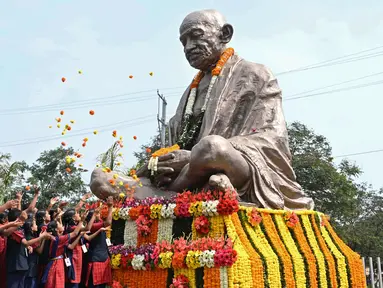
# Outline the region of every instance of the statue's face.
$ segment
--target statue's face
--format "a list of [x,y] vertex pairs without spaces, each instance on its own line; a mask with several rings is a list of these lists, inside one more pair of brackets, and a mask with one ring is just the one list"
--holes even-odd
[[206,70],[217,62],[225,46],[220,39],[221,32],[220,29],[213,25],[203,24],[198,19],[189,21],[185,20],[180,27],[180,40],[184,48],[184,52],[187,60],[192,67],[199,70]]

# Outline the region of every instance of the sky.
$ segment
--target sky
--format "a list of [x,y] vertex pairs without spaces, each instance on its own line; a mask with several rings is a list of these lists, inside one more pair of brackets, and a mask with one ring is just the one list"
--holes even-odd
[[[285,99],[306,91],[347,81],[348,83],[322,90],[306,93],[299,96],[359,85],[362,88],[318,95],[284,102],[284,111],[287,122],[300,121],[331,142],[334,156],[383,149],[383,134],[381,130],[383,100],[381,96],[383,74],[372,77],[365,77],[383,71],[383,48],[352,56],[357,57],[369,54],[373,57],[336,65],[277,75],[283,72],[369,49],[383,46],[383,1],[330,0],[314,1],[284,1],[280,0],[260,1],[247,0],[237,1],[220,0],[166,1],[149,0],[131,1],[126,0],[104,1],[15,0],[0,2],[0,152],[11,153],[14,160],[24,160],[31,164],[42,151],[57,147],[63,141],[83,153],[84,157],[80,162],[91,171],[96,163],[96,157],[113,144],[112,130],[125,137],[123,150],[126,166],[133,166],[135,159],[131,154],[156,133],[157,89],[168,99],[167,118],[173,115],[183,91],[197,72],[184,59],[182,46],[178,39],[178,28],[184,17],[192,11],[203,9],[217,9],[225,15],[228,22],[234,26],[234,36],[231,45],[240,56],[250,61],[265,64],[276,74]],[[382,152],[347,157],[365,171],[359,180],[369,182],[375,188],[383,187],[381,175]],[[63,124],[75,119],[72,130],[63,137],[55,122],[60,110],[64,110]],[[83,137],[89,137],[87,147],[81,147]],[[84,173],[83,180],[89,181],[90,173]],[[97,136],[91,132],[96,129],[100,131]],[[94,116],[89,115],[89,110],[95,110]],[[370,86],[371,81],[379,84]],[[67,78],[63,84],[61,77]],[[357,81],[348,81],[363,77]]]

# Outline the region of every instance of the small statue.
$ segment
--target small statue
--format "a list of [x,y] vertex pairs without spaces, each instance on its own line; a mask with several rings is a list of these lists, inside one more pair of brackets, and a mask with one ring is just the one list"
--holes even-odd
[[[142,188],[154,191],[145,194],[156,193],[161,186],[169,191],[182,191],[186,189],[200,189],[212,186],[220,190],[236,188],[242,201],[253,203],[260,207],[276,209],[313,209],[313,201],[305,196],[297,181],[291,165],[291,156],[288,145],[287,129],[282,108],[281,91],[274,76],[265,66],[249,62],[236,55],[233,49],[226,46],[233,37],[233,28],[220,13],[214,10],[204,10],[188,14],[180,26],[180,40],[184,48],[185,55],[190,65],[200,71],[196,76],[181,98],[176,114],[169,122],[170,136],[172,144],[177,143],[182,148],[157,158],[156,164],[155,187],[145,180]],[[102,181],[94,173],[91,178],[100,185],[93,185],[92,191],[97,195]],[[147,165],[136,173],[142,179],[149,176]],[[140,189],[136,189],[136,194],[140,194]]]

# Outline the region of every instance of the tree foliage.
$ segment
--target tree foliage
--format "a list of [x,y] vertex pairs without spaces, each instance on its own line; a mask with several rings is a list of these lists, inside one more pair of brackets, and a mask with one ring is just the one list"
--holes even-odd
[[27,164],[23,161],[19,161],[11,162],[11,154],[6,154],[0,153],[0,204],[6,199],[13,193],[15,189],[20,188],[24,180],[24,173],[27,169]]
[[[73,148],[64,148],[60,147],[58,148],[42,152],[37,160],[28,168],[32,176],[27,180],[31,184],[37,184],[41,189],[41,196],[40,194],[38,205],[42,207],[47,207],[50,199],[53,197],[61,197],[59,199],[76,200],[86,192],[86,186],[81,177],[82,170],[75,167],[73,163],[68,165],[65,160],[66,155],[73,155],[74,151]],[[72,170],[69,174],[66,170],[67,166]]]

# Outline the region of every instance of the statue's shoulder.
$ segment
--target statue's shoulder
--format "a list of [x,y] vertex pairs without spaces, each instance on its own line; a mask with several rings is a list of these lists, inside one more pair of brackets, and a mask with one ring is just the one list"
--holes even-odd
[[251,75],[256,76],[256,77],[265,81],[269,81],[275,78],[272,72],[268,67],[263,64],[253,62],[246,60],[242,58],[239,58],[240,62],[238,64],[241,71],[243,73],[246,75]]

